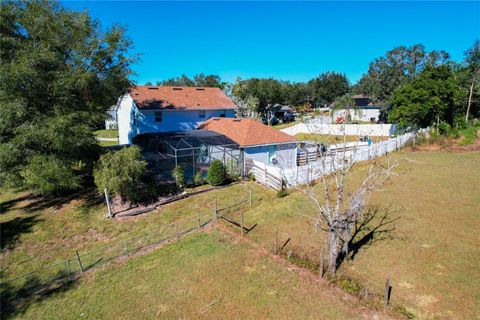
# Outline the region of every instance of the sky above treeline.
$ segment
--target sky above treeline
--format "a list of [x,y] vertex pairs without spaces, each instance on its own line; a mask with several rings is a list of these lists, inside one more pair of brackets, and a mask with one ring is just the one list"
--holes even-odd
[[133,66],[136,75],[131,78],[138,84],[158,81],[184,74],[191,76],[198,73],[217,74],[225,81],[233,81],[237,78],[268,77],[292,81],[306,81],[325,71],[335,71],[345,73],[352,84],[367,71],[370,62],[396,46],[422,43],[428,51],[442,49],[450,53],[453,59],[459,61],[463,58],[464,52],[480,35],[480,2],[266,2],[165,2],[115,1],[64,1],[64,6],[76,10],[88,10],[91,15],[99,20],[104,28],[118,23],[127,27],[129,36],[134,42],[132,53],[141,53],[141,60]]

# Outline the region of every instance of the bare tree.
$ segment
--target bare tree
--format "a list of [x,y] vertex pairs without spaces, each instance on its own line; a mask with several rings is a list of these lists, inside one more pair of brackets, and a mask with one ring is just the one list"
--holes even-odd
[[466,51],[465,56],[465,61],[467,64],[467,68],[471,74],[471,84],[469,90],[469,94],[468,98],[467,109],[465,117],[465,121],[468,121],[472,100],[472,98],[476,83],[478,76],[479,78],[480,64],[480,55],[479,42],[480,41],[476,40],[472,48]]
[[[397,163],[390,161],[387,157],[386,161],[371,160],[367,173],[362,182],[349,196],[346,192],[346,182],[355,162],[354,156],[358,145],[347,146],[347,137],[344,123],[342,124],[343,142],[336,145],[326,153],[321,153],[316,161],[310,162],[306,165],[306,170],[300,170],[296,167],[296,181],[290,185],[305,194],[315,208],[315,229],[327,232],[326,248],[328,252],[328,268],[332,273],[336,273],[340,256],[348,256],[350,243],[355,227],[362,216],[368,202],[370,194],[385,183],[393,174]],[[315,130],[314,125],[306,124],[312,134]],[[284,176],[288,174],[288,170],[280,169]],[[316,178],[319,182],[320,188],[313,183]],[[286,177],[287,181],[293,177]]]

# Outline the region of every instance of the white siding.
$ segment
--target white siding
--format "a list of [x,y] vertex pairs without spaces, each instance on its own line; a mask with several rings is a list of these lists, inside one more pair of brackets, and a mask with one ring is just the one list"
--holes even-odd
[[118,121],[119,144],[127,144],[131,143],[131,139],[134,137],[133,132],[135,128],[133,128],[133,115],[135,111],[136,107],[134,105],[133,100],[129,94],[127,94],[122,97],[117,113]]

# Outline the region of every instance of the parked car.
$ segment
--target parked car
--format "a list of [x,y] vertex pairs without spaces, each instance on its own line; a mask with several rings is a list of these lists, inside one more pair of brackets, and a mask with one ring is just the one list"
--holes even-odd
[[284,123],[293,122],[295,121],[295,117],[293,113],[289,112],[285,112],[283,115],[282,122]]

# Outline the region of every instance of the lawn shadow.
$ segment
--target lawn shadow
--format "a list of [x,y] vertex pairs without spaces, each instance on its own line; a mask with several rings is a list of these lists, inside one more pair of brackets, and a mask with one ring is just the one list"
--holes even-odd
[[360,250],[362,248],[373,245],[380,241],[396,238],[394,232],[396,229],[395,222],[401,218],[397,216],[399,210],[394,210],[390,208],[382,208],[374,206],[369,206],[363,214],[363,217],[359,220],[355,222],[353,233],[348,244],[348,252],[342,251],[338,259],[338,266],[346,259],[350,259],[353,260]]
[[0,222],[0,248],[3,252],[4,249],[13,249],[14,245],[19,239],[22,234],[31,232],[34,225],[43,220],[38,218],[38,215],[32,215],[34,216],[21,217],[17,217],[11,220],[4,222]]
[[66,291],[74,287],[75,281],[70,279],[65,271],[60,271],[51,279],[57,279],[47,283],[43,282],[35,275],[25,279],[24,283],[18,286],[15,286],[7,282],[1,284],[0,293],[1,306],[0,313],[0,319],[7,319],[16,318],[24,313],[32,305]]
[[32,194],[27,194],[27,195],[19,197],[9,200],[1,202],[0,203],[0,214],[4,214],[8,212],[13,207],[18,203],[22,201],[35,199],[34,198],[36,197]]

